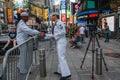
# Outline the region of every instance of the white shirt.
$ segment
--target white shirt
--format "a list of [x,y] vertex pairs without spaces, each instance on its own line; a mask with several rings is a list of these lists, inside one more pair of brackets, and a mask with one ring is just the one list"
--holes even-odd
[[80,34],[85,34],[84,30],[85,32],[85,28],[83,26],[81,27],[80,27],[79,31],[80,29]]
[[47,33],[50,34],[52,33],[52,28],[48,27],[47,29]]
[[31,29],[32,28],[29,28],[23,20],[20,20],[17,26],[17,35],[16,40],[17,38],[17,43],[20,44],[22,43],[29,38],[29,35],[35,35],[41,33],[39,31]]
[[54,28],[54,34],[48,35],[50,34],[46,34],[47,38],[48,37],[54,36],[55,38],[55,40],[59,40],[61,38],[65,38],[66,30],[65,31],[65,26],[63,22],[59,20],[58,21],[57,19],[56,24]]

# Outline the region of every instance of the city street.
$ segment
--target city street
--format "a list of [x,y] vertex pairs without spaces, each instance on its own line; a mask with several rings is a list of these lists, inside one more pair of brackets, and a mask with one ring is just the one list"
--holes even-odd
[[[61,80],[61,78],[66,78],[66,75],[69,75],[72,77],[67,80],[120,80],[120,5],[120,0],[12,0],[0,0],[0,80]],[[64,69],[61,68],[61,72],[66,72],[62,76],[53,74],[57,72],[58,62],[63,66],[65,66]],[[64,54],[61,54],[62,52],[64,53],[66,44],[65,41],[65,35],[67,38],[67,43],[66,57],[70,70],[65,67],[66,62],[64,58]],[[80,46],[75,47],[74,45],[81,40]],[[59,44],[57,46],[58,50],[58,54],[56,48],[56,42]],[[98,39],[99,38],[97,42],[95,39],[97,34]],[[44,73],[44,77],[40,76]],[[89,36],[94,37],[89,39]],[[84,40],[84,37],[88,37]],[[59,54],[59,62],[58,60],[58,56]],[[71,47],[72,42],[73,46]],[[70,71],[71,71],[71,75],[70,75]],[[51,38],[53,39],[48,39]],[[4,58],[4,63],[3,61]]]
[[[83,69],[81,70],[80,68],[81,62],[83,59],[85,53],[86,47],[88,44],[89,43],[84,43],[86,44],[83,44],[82,48],[71,48],[69,43],[68,45],[67,48],[67,56],[66,56],[68,63],[69,64],[72,75],[71,79],[69,80],[91,80],[92,72],[92,55],[91,46],[90,46],[86,56],[85,61],[83,65]],[[120,80],[120,76],[119,78],[120,72],[120,47],[119,49],[120,44],[120,43],[119,43],[114,40],[110,40],[110,42],[105,44],[104,39],[100,40],[99,41],[99,42],[103,51],[105,61],[107,65],[108,71],[107,73],[104,65],[103,63],[103,74],[101,75],[96,75],[96,73],[95,73],[94,72],[95,80]],[[51,52],[46,51],[46,68],[47,76],[45,78],[41,78],[40,75],[41,74],[38,74],[40,70],[39,69],[39,65],[35,66],[33,66],[32,73],[34,73],[30,75],[29,80],[35,80],[33,79],[38,80],[59,80],[60,76],[55,75],[53,74],[56,70],[57,72],[57,66],[58,62],[57,58],[56,51],[52,50]],[[87,38],[86,42],[90,41]],[[94,67],[95,71],[96,72],[96,67],[95,69]],[[94,46],[97,47],[97,46],[98,45]],[[93,64],[96,65],[96,64],[97,63]],[[114,57],[109,57],[112,56]],[[96,56],[96,53],[95,54]],[[118,55],[115,55],[116,54]]]

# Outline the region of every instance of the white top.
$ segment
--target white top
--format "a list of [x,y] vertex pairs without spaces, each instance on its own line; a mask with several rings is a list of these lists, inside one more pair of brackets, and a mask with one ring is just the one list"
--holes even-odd
[[29,35],[35,35],[41,33],[39,31],[31,29],[32,28],[29,28],[23,20],[20,20],[20,21],[17,26],[17,35],[16,40],[17,38],[17,43],[20,44],[22,43],[29,38]]
[[80,29],[80,34],[85,34],[85,28],[83,27],[84,26],[80,27],[79,31]]
[[58,40],[62,38],[65,38],[66,33],[65,26],[63,22],[59,20],[58,19],[54,28],[54,34],[49,35],[51,34],[46,34],[47,37],[51,37],[54,36],[56,41],[57,40]]

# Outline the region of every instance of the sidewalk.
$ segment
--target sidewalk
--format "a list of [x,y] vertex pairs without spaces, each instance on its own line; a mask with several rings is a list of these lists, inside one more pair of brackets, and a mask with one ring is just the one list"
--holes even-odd
[[[88,42],[85,44],[83,44],[83,47],[79,49],[77,48],[70,48],[70,46],[68,43],[67,49],[67,53],[66,57],[72,74],[71,80],[91,80],[92,70],[92,51],[90,51],[91,47],[91,44],[90,46],[86,56],[85,61],[83,65],[83,69],[81,70],[80,68],[81,62],[83,59],[88,43],[89,40],[85,41]],[[96,75],[95,73],[94,77],[95,75],[95,80],[120,80],[120,58],[119,56],[120,54],[120,47],[119,49],[120,44],[120,43],[119,43],[114,40],[110,40],[110,42],[109,43],[105,43],[104,40],[99,40],[100,45],[103,50],[103,53],[105,53],[104,58],[106,62],[108,68],[108,72],[106,72],[104,64],[103,65],[103,75]],[[57,65],[58,63],[56,51],[52,50],[51,52],[47,52],[46,50],[46,66],[47,76],[45,78],[41,78],[39,72],[39,64],[37,67],[33,67],[33,68],[32,72],[33,70],[34,75],[32,75],[32,73],[29,80],[33,80],[33,76],[34,78],[36,77],[36,79],[34,80],[59,80],[60,78],[60,76],[54,75],[53,72],[55,72],[57,69]],[[114,53],[118,53],[119,55],[118,55],[119,58],[117,58],[106,56],[107,55],[111,53],[113,53],[114,56]],[[36,73],[38,75],[36,76],[35,75]],[[95,67],[94,69],[96,69]]]

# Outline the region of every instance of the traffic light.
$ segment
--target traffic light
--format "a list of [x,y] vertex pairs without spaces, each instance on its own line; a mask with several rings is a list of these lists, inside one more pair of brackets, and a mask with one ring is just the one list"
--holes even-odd
[[79,5],[78,7],[78,3],[71,3],[71,13],[73,16],[76,12],[77,9],[78,11]]

